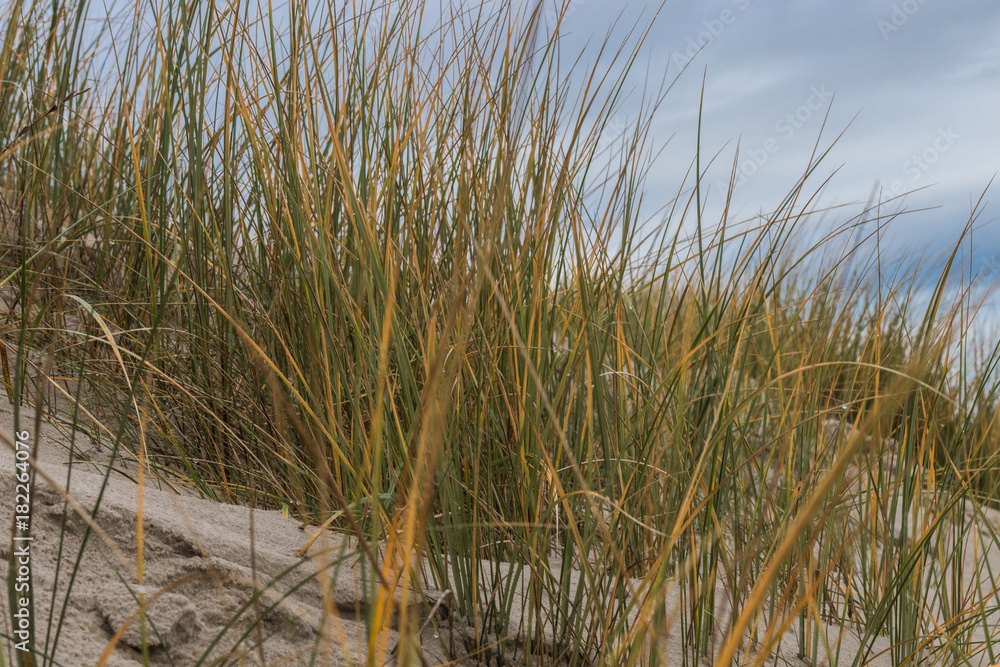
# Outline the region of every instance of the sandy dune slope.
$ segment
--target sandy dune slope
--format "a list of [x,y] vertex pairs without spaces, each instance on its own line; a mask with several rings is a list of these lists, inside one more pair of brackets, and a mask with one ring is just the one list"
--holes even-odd
[[[322,658],[316,664],[362,664],[368,649],[365,640],[366,586],[357,545],[331,533],[313,544],[306,559],[296,556],[315,529],[303,530],[298,522],[275,511],[254,511],[252,541],[250,509],[205,500],[171,489],[151,477],[143,495],[144,539],[142,584],[137,571],[137,526],[138,488],[130,472],[113,472],[104,486],[107,453],[96,450],[86,436],[78,436],[77,448],[88,450],[92,462],[66,466],[68,437],[46,423],[40,430],[40,468],[74,499],[80,508],[91,511],[104,488],[99,511],[81,558],[76,561],[89,526],[65,501],[65,496],[39,476],[33,490],[31,561],[37,648],[55,656],[60,665],[96,665],[107,652],[107,665],[141,665],[141,625],[134,621],[140,591],[151,597],[147,635],[151,665],[233,664],[308,664],[314,651]],[[410,613],[421,624],[421,651],[427,664],[446,663],[449,651],[461,656],[472,649],[462,639],[462,621],[448,615],[447,596],[429,585],[426,573]],[[858,628],[827,627],[831,640],[840,637],[840,655],[829,663],[850,664],[858,648]],[[766,664],[806,665],[796,658],[794,625]],[[0,475],[3,526],[10,526],[15,494],[13,473]],[[680,640],[675,631],[658,641],[666,664],[680,664]],[[522,655],[516,639],[522,617],[517,603],[508,623],[507,656]],[[880,637],[869,650],[864,664],[890,665],[887,639]],[[484,587],[513,575],[510,564],[483,564]],[[13,434],[10,406],[0,407],[0,432]],[[14,453],[3,445],[0,470],[14,471]],[[517,597],[527,601],[526,576],[521,575]],[[676,589],[665,599],[668,607],[680,606]],[[0,557],[10,557],[11,542],[0,543]],[[992,572],[1000,572],[1000,556],[991,555]],[[720,602],[718,618],[730,618],[725,602]],[[391,650],[399,639],[394,630],[386,639]],[[632,581],[633,589],[642,595],[642,581]],[[252,593],[255,587],[263,592],[255,602]],[[2,573],[0,585],[7,587],[7,572]],[[574,573],[571,592],[581,583]],[[983,592],[989,594],[990,582],[982,581]],[[458,664],[481,664],[468,657]],[[108,648],[118,632],[117,646]]]

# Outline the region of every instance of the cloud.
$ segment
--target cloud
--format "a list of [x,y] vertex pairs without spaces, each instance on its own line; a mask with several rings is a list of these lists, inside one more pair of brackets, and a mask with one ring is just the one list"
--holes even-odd
[[[654,25],[638,67],[672,68],[668,59],[686,55],[693,43],[699,51],[652,123],[655,140],[674,139],[650,174],[645,201],[652,211],[673,197],[694,155],[703,71],[706,75],[702,127],[703,158],[721,152],[713,178],[728,179],[738,142],[742,164],[752,150],[761,161],[734,201],[739,212],[756,211],[775,206],[801,175],[813,151],[826,110],[812,110],[791,137],[781,133],[776,124],[801,107],[812,87],[823,86],[836,94],[820,146],[824,147],[847,127],[847,131],[816,175],[816,184],[840,166],[844,166],[823,193],[827,203],[864,202],[876,180],[888,189],[898,180],[908,189],[930,187],[906,199],[907,208],[937,208],[910,216],[906,224],[929,237],[944,224],[957,233],[968,218],[970,198],[978,198],[989,179],[1000,170],[1000,128],[994,120],[1000,97],[996,82],[1000,67],[1000,52],[994,36],[1000,33],[1000,6],[993,0],[948,3],[943,0],[851,0],[833,3],[805,0],[714,0],[710,2],[667,4]],[[620,11],[620,26],[631,26],[643,9],[648,16],[659,3],[629,2],[615,8],[593,0],[577,0],[577,7],[564,26],[580,46],[593,34],[603,35]],[[895,11],[897,24],[886,40],[878,21],[892,19]],[[940,151],[940,131],[961,137]],[[984,220],[996,217],[995,209],[988,208]],[[619,113],[628,116],[629,105]]]

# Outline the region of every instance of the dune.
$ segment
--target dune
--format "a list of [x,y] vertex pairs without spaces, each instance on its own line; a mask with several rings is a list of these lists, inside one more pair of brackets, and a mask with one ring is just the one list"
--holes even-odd
[[[143,639],[137,611],[140,592],[147,600],[146,644],[151,665],[240,664],[309,664],[314,652],[320,658],[316,664],[345,665],[364,663],[368,650],[364,620],[373,588],[355,540],[326,531],[308,547],[306,558],[297,556],[316,531],[277,511],[259,510],[209,501],[148,474],[142,495],[143,533],[143,573],[138,573],[137,532],[139,496],[135,470],[118,463],[107,476],[108,455],[79,432],[72,446],[90,460],[69,463],[70,438],[66,431],[43,421],[39,434],[38,474],[33,489],[30,553],[36,648],[63,665],[141,665]],[[488,637],[477,653],[461,639],[470,627],[450,613],[447,593],[433,587],[425,562],[409,616],[420,624],[419,652],[424,664],[498,664],[497,652],[487,647],[503,644],[508,661],[523,664],[527,644],[521,635],[522,615],[528,606],[527,576],[519,576],[516,591],[522,605],[515,604],[504,637]],[[680,599],[676,586],[665,599],[668,621],[657,643],[663,665],[682,664],[682,647],[677,622]],[[859,627],[828,625],[825,639],[834,649],[823,664],[852,664],[862,645]],[[796,657],[797,627],[794,623],[768,655],[767,664],[810,665]],[[481,569],[485,590],[518,574],[514,565],[483,562]],[[878,637],[866,650],[859,664],[890,665],[888,638]],[[717,582],[717,648],[725,640],[730,614],[721,580]],[[0,410],[0,431],[9,438],[14,432],[10,405]],[[397,661],[399,634],[394,628],[386,637],[390,665]],[[15,480],[12,474],[0,476],[1,497],[13,500]],[[22,542],[6,542],[0,548],[2,557],[19,556]],[[970,530],[967,539],[976,542],[980,553],[989,542],[979,530]],[[3,447],[3,470],[14,470],[14,455],[10,447]],[[979,590],[988,596],[996,588],[983,570]],[[1000,555],[995,547],[987,559],[993,572],[1000,571]],[[997,525],[1000,517],[989,511],[971,514]],[[4,525],[11,525],[14,502],[7,502],[3,514]],[[559,655],[548,635],[546,664]],[[568,589],[572,596],[582,583],[577,571]],[[81,514],[92,514],[99,496],[102,501],[91,525]],[[632,580],[631,589],[641,596],[644,589],[642,580]],[[996,628],[1000,614],[992,611],[989,625]],[[741,660],[754,662],[753,652],[740,654]],[[551,570],[558,574],[559,561],[554,555]],[[6,588],[9,573],[0,573]],[[985,657],[971,664],[989,664]]]

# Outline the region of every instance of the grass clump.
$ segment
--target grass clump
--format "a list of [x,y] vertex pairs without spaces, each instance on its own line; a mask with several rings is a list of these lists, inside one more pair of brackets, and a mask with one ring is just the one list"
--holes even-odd
[[[457,12],[432,20],[424,3],[372,8],[292,5],[260,18],[252,5],[171,1],[135,5],[124,24],[109,19],[90,42],[87,5],[8,5],[0,69],[0,122],[4,167],[4,343],[17,352],[8,392],[18,406],[38,386],[78,398],[119,457],[212,499],[290,511],[305,522],[355,532],[374,564],[367,664],[385,663],[394,587],[415,577],[426,558],[429,583],[450,592],[462,639],[449,657],[493,664],[761,664],[789,636],[799,659],[862,665],[887,649],[894,664],[997,661],[990,641],[997,623],[985,549],[970,553],[966,536],[988,524],[997,484],[995,349],[975,368],[954,354],[954,339],[969,343],[965,309],[946,308],[947,270],[918,314],[915,273],[888,284],[875,256],[848,261],[842,235],[865,222],[854,218],[812,248],[792,242],[813,211],[804,178],[772,215],[751,227],[720,219],[716,233],[703,232],[700,159],[661,227],[640,224],[643,178],[651,163],[649,122],[666,90],[649,95],[633,128],[612,139],[604,135],[624,100],[626,77],[648,32],[635,30],[619,50],[605,43],[596,62],[567,74],[558,36],[543,31],[541,6]],[[416,621],[403,614],[395,660],[420,663]],[[841,244],[845,252],[828,263],[809,259]]]

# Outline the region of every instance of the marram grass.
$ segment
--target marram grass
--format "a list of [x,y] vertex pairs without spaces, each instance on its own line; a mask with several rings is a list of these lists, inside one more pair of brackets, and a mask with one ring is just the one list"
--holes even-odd
[[[701,219],[703,166],[697,159],[661,227],[640,223],[644,176],[651,163],[649,122],[664,91],[655,91],[630,130],[607,137],[646,31],[639,25],[620,49],[608,43],[585,69],[541,26],[543,7],[456,10],[436,20],[423,2],[368,7],[293,4],[269,14],[254,5],[170,0],[137,5],[95,30],[90,5],[8,3],[3,14],[0,101],[3,172],[3,336],[6,392],[18,405],[65,391],[73,421],[112,441],[118,456],[214,500],[287,510],[303,521],[356,533],[376,568],[365,664],[385,664],[392,588],[422,559],[469,628],[456,656],[487,664],[763,664],[782,637],[795,629],[797,656],[818,664],[865,664],[885,636],[894,664],[994,664],[996,591],[971,589],[988,561],[964,551],[964,535],[997,500],[996,350],[972,368],[953,343],[971,344],[965,303],[943,300],[950,279],[933,284],[923,313],[914,297],[919,274],[884,280],[875,254],[846,260],[854,218],[812,248],[791,241],[810,215],[809,166],[786,200],[755,228]],[[525,588],[518,645],[503,641],[517,590]],[[861,649],[845,658],[831,627],[849,627]],[[420,648],[401,640],[398,662],[421,664]],[[667,656],[660,639],[678,637],[680,654]],[[697,218],[699,234],[694,254],[687,239]],[[957,247],[947,269],[960,274]],[[403,615],[400,634],[418,632]]]

